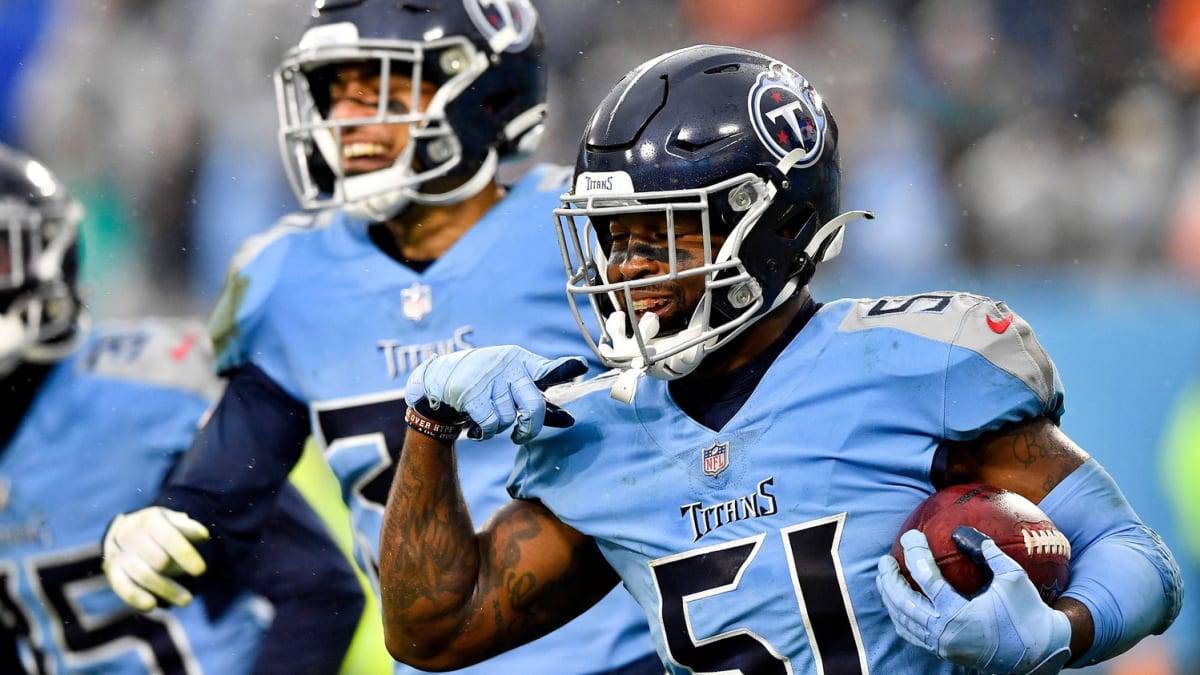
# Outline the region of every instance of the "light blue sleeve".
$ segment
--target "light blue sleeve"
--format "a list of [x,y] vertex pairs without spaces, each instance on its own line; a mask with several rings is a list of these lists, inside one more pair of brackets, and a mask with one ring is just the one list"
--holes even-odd
[[1113,657],[1127,650],[1144,637],[1164,632],[1179,614],[1182,605],[1183,583],[1180,568],[1161,537],[1142,522],[1109,474],[1093,459],[1079,467],[1053,489],[1038,505],[1070,540],[1072,553],[1070,582],[1062,597],[1074,598],[1088,607],[1093,619],[1096,633],[1091,647],[1075,664],[1087,665]]

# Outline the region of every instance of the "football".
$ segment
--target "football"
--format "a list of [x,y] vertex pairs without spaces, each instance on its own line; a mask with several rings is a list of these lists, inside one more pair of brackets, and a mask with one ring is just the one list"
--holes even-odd
[[930,549],[943,576],[954,589],[969,597],[979,592],[990,579],[991,573],[959,550],[950,538],[958,525],[970,526],[991,537],[1001,549],[1023,567],[1047,604],[1053,601],[1067,587],[1071,551],[1069,541],[1038,506],[1017,493],[981,484],[954,485],[936,492],[919,505],[906,519],[892,546],[891,555],[899,561],[902,574],[913,587],[917,588],[906,567],[899,536],[909,529],[921,530],[929,540]]

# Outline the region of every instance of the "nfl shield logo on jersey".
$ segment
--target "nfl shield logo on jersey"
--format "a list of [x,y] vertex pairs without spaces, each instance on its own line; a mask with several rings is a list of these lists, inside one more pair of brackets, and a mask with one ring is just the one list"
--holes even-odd
[[432,310],[432,295],[430,286],[418,283],[414,283],[412,287],[401,290],[402,310],[405,317],[414,321],[419,321]]
[[717,443],[703,451],[703,471],[705,475],[716,477],[718,475],[728,467],[728,456],[729,442]]

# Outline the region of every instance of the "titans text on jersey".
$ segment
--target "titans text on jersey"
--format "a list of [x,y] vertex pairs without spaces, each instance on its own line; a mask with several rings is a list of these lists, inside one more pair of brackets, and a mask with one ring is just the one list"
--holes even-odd
[[690,520],[694,536],[693,541],[699,541],[702,537],[727,524],[745,519],[774,515],[777,510],[775,495],[768,491],[776,479],[772,477],[760,480],[754,493],[709,506],[699,501],[686,504],[680,507],[681,514]]
[[451,337],[436,341],[413,345],[403,344],[400,340],[388,339],[379,340],[377,344],[380,351],[384,354],[388,379],[406,378],[409,372],[422,362],[434,356],[472,348],[476,346],[470,339],[474,330],[470,325],[457,328]]
[[[1002,304],[972,294],[939,293],[881,300],[843,300],[824,305],[770,367],[741,409],[719,431],[706,428],[681,411],[670,397],[665,380],[644,377],[630,406],[609,397],[611,375],[551,392],[577,419],[571,429],[550,430],[520,450],[509,485],[513,496],[540,500],[566,523],[591,537],[650,615],[655,640],[671,672],[884,673],[903,672],[956,673],[956,667],[904,642],[895,631],[876,588],[877,561],[887,550],[908,513],[934,490],[930,477],[935,453],[943,442],[968,440],[1006,423],[1042,415],[1058,420],[1063,411],[1063,390],[1056,370],[1026,323]],[[777,473],[779,466],[798,467],[784,476]]]

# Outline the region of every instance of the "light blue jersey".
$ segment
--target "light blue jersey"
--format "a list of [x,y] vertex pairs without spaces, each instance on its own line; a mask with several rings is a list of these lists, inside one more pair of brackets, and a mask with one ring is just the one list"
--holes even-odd
[[943,442],[969,440],[1009,422],[1046,415],[1055,420],[1061,416],[1063,391],[1055,368],[1024,320],[989,299],[965,294],[934,293],[912,297],[839,301],[823,306],[770,367],[745,404],[719,432],[694,422],[673,403],[665,381],[642,378],[632,406],[610,399],[611,375],[553,390],[578,421],[571,429],[548,431],[519,452],[510,487],[515,497],[539,499],[565,522],[592,537],[650,617],[657,648],[673,673],[813,674],[961,672],[898,637],[876,589],[877,560],[887,552],[908,513],[934,490],[929,477],[936,450]]
[[267,619],[259,600],[244,595],[212,623],[202,597],[186,608],[139,613],[127,607],[110,589],[101,570],[101,537],[114,515],[146,507],[180,454],[188,447],[199,421],[219,391],[203,326],[165,320],[107,324],[97,328],[73,355],[54,366],[0,457],[0,620],[16,637],[25,670],[35,673],[110,673],[233,674],[250,672]]
[[[229,369],[252,363],[294,398],[310,406],[314,434],[339,480],[352,517],[358,557],[378,590],[376,569],[383,511],[406,427],[403,421],[403,390],[408,373],[426,357],[473,347],[513,343],[547,355],[581,354],[588,351],[566,301],[564,269],[550,215],[569,183],[570,169],[539,165],[509,190],[509,194],[421,274],[389,258],[370,238],[367,225],[334,211],[292,217],[244,246],[213,318],[220,368]],[[624,593],[614,592],[584,616],[540,640],[460,672],[496,674],[589,673],[618,668],[652,652],[642,610]],[[458,454],[463,491],[475,518],[483,519],[509,500],[504,486],[512,465],[513,447],[505,437],[488,442],[463,444]],[[396,673],[417,672],[398,663]]]

